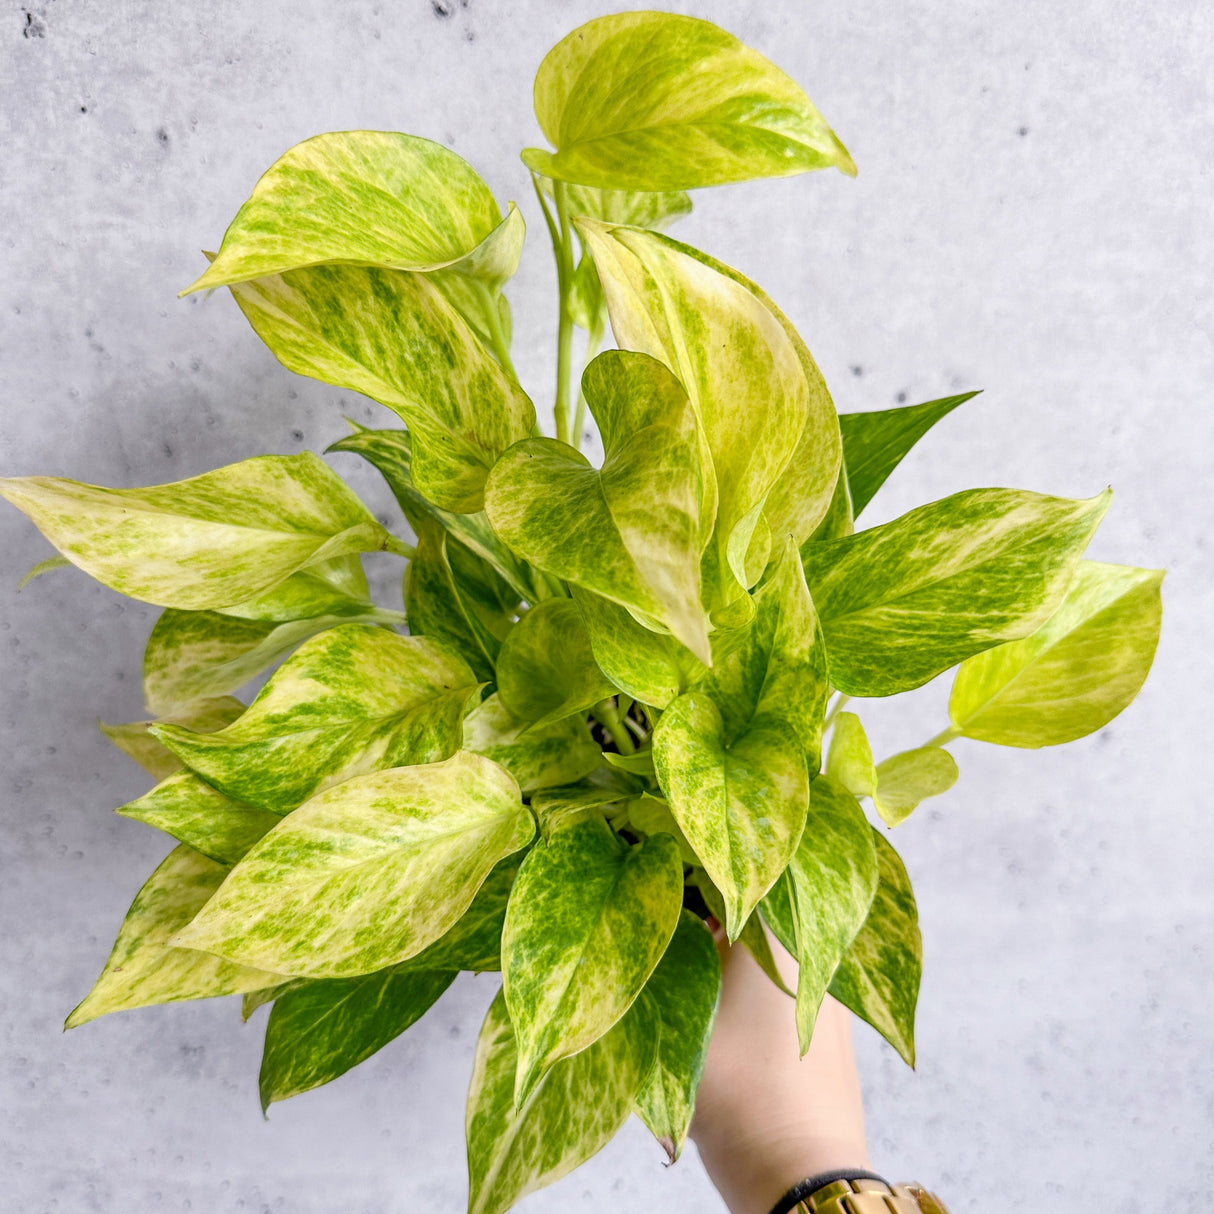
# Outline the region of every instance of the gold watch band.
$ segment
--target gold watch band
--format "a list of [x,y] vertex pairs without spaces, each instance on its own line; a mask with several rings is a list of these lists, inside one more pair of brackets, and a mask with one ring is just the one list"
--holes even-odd
[[801,1200],[790,1214],[950,1214],[943,1202],[915,1183],[896,1184],[891,1187],[880,1181],[868,1179],[832,1181]]

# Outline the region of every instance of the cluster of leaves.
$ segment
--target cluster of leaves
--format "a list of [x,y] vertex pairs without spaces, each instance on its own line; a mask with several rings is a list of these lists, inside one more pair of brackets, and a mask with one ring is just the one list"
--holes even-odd
[[[590,1157],[636,1111],[674,1159],[687,1134],[722,979],[709,913],[778,979],[763,921],[799,962],[794,1013],[804,1048],[828,989],[912,1060],[921,943],[907,871],[859,799],[891,827],[957,778],[946,741],[961,736],[1025,748],[1066,742],[1100,727],[1132,700],[1148,671],[1158,634],[1160,573],[1082,560],[1108,496],[1076,501],[1009,489],[970,489],[858,533],[853,522],[915,441],[973,394],[840,419],[807,347],[773,301],[744,276],[658,230],[691,207],[684,189],[829,167],[855,172],[849,156],[799,87],[762,57],[705,21],[639,12],[591,21],[544,59],[534,88],[538,119],[554,150],[524,152],[556,252],[560,296],[555,436],[544,436],[511,364],[505,284],[519,263],[524,224],[456,154],[421,138],[372,131],[321,135],[288,151],[259,181],[194,290],[227,285],[256,332],[287,368],[369,396],[399,415],[405,429],[357,429],[331,448],[364,456],[387,478],[417,541],[394,538],[317,456],[262,456],[172,485],[116,490],[38,476],[0,484],[68,560],[112,588],[164,608],[147,645],[143,680],[152,720],[106,728],[160,783],[118,812],[156,826],[180,842],[137,894],[101,978],[67,1023],[152,1003],[241,993],[246,1013],[271,1002],[261,1076],[263,1106],[337,1077],[411,1026],[463,970],[503,972],[478,1045],[467,1108],[471,1210],[493,1214]],[[956,665],[950,726],[929,744],[875,763],[859,719],[842,701],[911,690]],[[360,555],[381,550],[407,557],[405,616],[371,602]],[[599,468],[579,450],[587,409],[604,444]],[[574,400],[573,334],[586,329],[587,362]],[[231,693],[276,666],[248,707]],[[619,348],[595,355],[608,319]]]

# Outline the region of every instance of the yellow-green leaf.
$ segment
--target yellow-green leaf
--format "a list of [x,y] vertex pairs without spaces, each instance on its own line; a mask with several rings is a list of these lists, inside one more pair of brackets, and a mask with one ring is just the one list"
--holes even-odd
[[578,229],[593,253],[605,289],[613,330],[621,347],[645,352],[665,362],[684,384],[700,422],[704,466],[712,469],[718,502],[714,546],[709,564],[719,584],[704,587],[709,602],[726,607],[761,576],[773,532],[763,513],[767,505],[775,522],[776,550],[781,551],[785,532],[799,541],[810,533],[827,509],[837,476],[839,444],[833,405],[803,344],[768,299],[743,277],[686,246],[654,233],[578,220]]
[[331,264],[230,285],[234,297],[257,334],[287,369],[366,395],[393,410],[409,426],[412,448],[412,478],[420,492],[435,505],[457,513],[479,511],[486,473],[501,452],[530,433],[536,416],[530,399],[487,350],[439,288],[424,275],[369,267]]
[[896,467],[927,431],[956,408],[978,395],[977,390],[916,405],[901,406],[893,409],[841,415],[839,419],[848,479],[855,515],[859,515]]
[[341,1076],[404,1032],[424,1015],[456,978],[455,972],[411,971],[393,967],[382,971],[351,978],[309,982],[276,998],[268,1020],[259,1079],[261,1104],[264,1112],[272,1103],[315,1088]]
[[70,1029],[104,1014],[148,1005],[234,994],[260,989],[280,981],[274,973],[255,969],[171,943],[172,936],[191,921],[214,894],[229,869],[183,845],[174,849],[141,888],[126,916],[106,965],[90,993],[69,1015],[65,1027]]
[[463,717],[478,693],[475,675],[455,652],[430,638],[406,637],[369,625],[343,624],[305,642],[274,674],[240,719],[224,729],[204,736],[175,725],[153,725],[152,732],[190,768],[231,798],[278,812],[292,809],[317,791],[352,776],[384,768],[445,759],[461,747]]
[[874,795],[877,786],[876,770],[871,747],[860,719],[855,713],[838,712],[833,726],[824,775],[857,798]]
[[805,545],[802,554],[809,587],[823,625],[831,684],[848,695],[887,696],[917,687],[962,660],[1002,642],[1027,636],[1050,616],[1062,600],[1081,555],[1109,505],[1110,491],[1086,500],[1070,500],[1010,489],[973,489],[918,508],[893,521],[839,540]]
[[922,969],[922,950],[916,903],[904,865],[884,836],[874,829],[873,836],[878,862],[879,884],[867,917],[836,970],[828,990],[833,996],[876,1029],[913,1068],[915,1060],[914,1019]]
[[821,1001],[839,964],[866,919],[878,884],[878,862],[870,828],[856,799],[822,775],[813,782],[805,828],[786,873],[781,878],[790,907],[795,948],[791,950],[798,963],[796,1018],[802,1055],[808,1050]]
[[683,833],[668,804],[664,799],[646,793],[629,801],[627,807],[627,820],[629,829],[644,836],[663,834],[670,835],[678,845],[680,856],[685,865],[700,866],[700,860]]
[[218,255],[207,271],[182,294],[314,265],[340,263],[423,271],[437,269],[470,257],[503,221],[491,191],[471,166],[455,153],[429,140],[395,132],[345,131],[320,134],[292,147],[265,172],[225,233]]
[[563,785],[582,779],[601,765],[602,755],[582,718],[574,715],[539,727],[511,714],[502,702],[499,693],[494,693],[468,713],[463,723],[463,748],[494,760],[513,776],[524,793]]
[[680,917],[683,884],[682,865],[675,839],[663,833],[630,848],[600,819],[594,818],[559,829],[537,844],[524,861],[510,897],[502,940],[504,990],[519,1049],[514,1102],[520,1107],[555,1062],[580,1052],[604,1035],[629,1010],[664,952]]
[[32,566],[18,582],[16,588],[18,592],[24,590],[32,581],[46,573],[59,568],[70,567],[72,563],[64,557],[56,555],[45,559]]
[[645,988],[653,998],[661,1023],[657,1065],[636,1101],[637,1113],[665,1149],[671,1163],[679,1159],[695,1109],[695,1097],[703,1071],[721,989],[721,961],[714,941],[702,920],[685,909],[668,947]]
[[520,1109],[514,1103],[516,1060],[515,1033],[501,991],[489,1009],[478,1040],[466,1113],[469,1179],[468,1214],[504,1214],[522,1197],[566,1175],[603,1148],[627,1120],[637,1097],[655,1066],[661,1024],[651,1000],[644,994],[613,1029],[577,1055],[557,1063]]
[[896,754],[878,764],[876,768],[876,788],[874,805],[883,821],[890,827],[900,824],[923,800],[946,792],[955,784],[959,774],[956,762],[949,752],[938,746],[925,746]]
[[529,610],[507,636],[498,655],[498,697],[510,713],[541,728],[577,713],[582,713],[616,691],[595,663],[587,635],[576,606],[568,599],[547,599]]
[[191,772],[177,770],[142,797],[119,808],[116,812],[123,816],[144,822],[159,829],[211,859],[229,866],[239,861],[253,845],[281,820],[277,814],[232,800]]
[[0,479],[0,494],[21,509],[71,562],[120,593],[158,605],[196,610],[223,607],[263,594],[300,569],[353,553],[391,548],[394,541],[343,482],[316,455],[260,456],[179,482],[142,488],[110,489],[52,477]]
[[1004,745],[1032,748],[1069,742],[1103,727],[1135,698],[1150,669],[1159,637],[1162,611],[1160,592],[1164,572],[1083,561],[1059,609],[1031,635],[970,658],[958,669],[948,707],[955,729],[964,736]]
[[677,378],[661,362],[644,354],[616,350],[599,355],[582,376],[583,392],[604,440],[604,463],[597,471],[578,450],[548,438],[527,440],[506,453],[494,468],[486,487],[485,510],[497,534],[525,559],[555,575],[597,593],[666,628],[706,661],[708,624],[699,595],[700,557],[711,531],[708,473],[702,463],[694,410]]
[[597,18],[577,28],[554,47],[542,61],[535,81],[535,110],[540,126],[556,153],[527,148],[522,157],[531,169],[552,178],[607,188],[657,191],[694,188],[764,177],[781,177],[832,166],[854,176],[853,160],[799,85],[771,62],[710,22],[670,13],[630,12]]
[[205,909],[176,939],[177,943],[291,976],[350,977],[379,970],[415,955],[459,921],[495,863],[529,843],[536,828],[512,778],[489,759],[461,752],[444,762],[397,768],[348,780],[319,794],[287,817],[249,851]]
[[611,819],[619,816],[623,805],[642,792],[642,783],[629,773],[606,766],[601,766],[587,776],[574,783],[541,791],[532,796],[530,803],[545,839],[554,831],[574,821],[589,817],[597,813]]
[[199,700],[185,706],[179,711],[159,721],[142,721],[113,725],[99,723],[100,729],[115,746],[138,763],[159,781],[181,769],[181,762],[147,731],[151,725],[161,723],[179,724],[200,733],[214,732],[233,722],[245,711],[245,704],[230,696]]

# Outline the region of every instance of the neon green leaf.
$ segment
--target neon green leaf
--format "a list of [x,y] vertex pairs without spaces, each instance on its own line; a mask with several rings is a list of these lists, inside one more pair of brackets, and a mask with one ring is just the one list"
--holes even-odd
[[682,901],[682,867],[676,843],[669,835],[656,835],[644,843],[630,848],[600,819],[590,819],[553,832],[547,841],[540,841],[525,859],[511,894],[502,940],[504,990],[520,1051],[514,1101],[521,1106],[554,1063],[586,1048],[609,1031],[633,1004],[662,955],[677,925]]
[[1062,599],[1083,550],[1108,507],[1110,492],[1079,501],[1008,489],[974,489],[917,508],[891,522],[836,541],[805,545],[802,553],[808,584],[823,625],[831,684],[848,695],[885,696],[917,687],[958,662],[1004,641],[1026,636],[1051,615]]
[[694,410],[676,378],[657,359],[625,351],[609,351],[595,358],[582,377],[583,392],[603,437],[605,454],[602,468],[596,471],[579,451],[551,439],[533,439],[516,446],[497,463],[486,487],[486,512],[498,536],[533,564],[660,623],[706,661],[708,652],[707,622],[699,597],[700,558],[712,524],[705,503],[707,473],[701,463]]
[[850,156],[801,88],[765,58],[710,22],[668,13],[634,12],[596,18],[568,34],[542,61],[535,82],[535,110],[540,126],[556,153],[527,148],[522,157],[530,168],[549,177],[599,187],[653,191],[694,188],[764,177],[781,177],[832,166],[852,176],[856,170]]
[[1160,592],[1164,572],[1082,561],[1059,609],[1032,634],[969,659],[958,669],[948,708],[955,727],[964,736],[1004,745],[1032,748],[1069,742],[1103,727],[1135,698],[1149,671],[1158,641],[1162,611]]
[[566,784],[582,779],[601,765],[602,756],[583,719],[573,716],[538,727],[511,714],[502,702],[499,693],[494,693],[468,713],[463,724],[463,749],[485,756],[505,768],[515,779],[524,793]]
[[318,790],[353,776],[382,768],[443,760],[460,748],[463,717],[477,693],[476,676],[454,652],[429,638],[402,637],[378,627],[345,623],[306,642],[274,674],[240,719],[219,732],[202,735],[174,725],[155,725],[151,731],[189,767],[231,798],[279,812],[294,808]]
[[557,1063],[520,1109],[514,1103],[516,1060],[515,1033],[507,1011],[504,995],[500,991],[490,1008],[479,1037],[467,1104],[466,1125],[470,1187],[468,1214],[504,1214],[522,1197],[566,1175],[603,1148],[627,1120],[637,1097],[655,1065],[661,1023],[650,999],[644,993],[616,1026],[581,1053]]
[[300,569],[353,553],[390,548],[392,539],[338,477],[317,456],[307,453],[294,456],[260,456],[179,482],[143,488],[110,489],[52,477],[0,479],[0,494],[21,509],[71,562],[120,593],[158,605],[196,610],[223,607],[263,594]]
[[837,968],[828,990],[833,996],[878,1030],[912,1068],[915,1062],[914,1021],[922,968],[921,938],[915,900],[906,870],[894,849],[878,831],[872,831],[878,860],[879,884],[867,918]]
[[278,976],[169,943],[174,934],[192,920],[216,891],[226,874],[227,868],[183,845],[174,849],[142,887],[128,911],[106,965],[90,993],[70,1014],[64,1027],[72,1028],[107,1013],[156,1004],[229,995],[263,988],[278,981]]
[[461,919],[494,864],[529,843],[536,828],[512,778],[496,764],[478,756],[460,752],[444,762],[398,768],[357,777],[321,793],[286,817],[237,864],[219,892],[174,942],[295,977],[350,977],[382,969],[419,953]]
[[487,351],[460,314],[425,275],[356,266],[317,266],[231,286],[232,294],[259,337],[288,369],[368,396],[398,413],[411,432],[413,481],[426,498],[447,510],[464,512],[480,510],[485,477],[496,458],[513,443],[530,434],[535,410],[524,392]]
[[703,1070],[721,989],[721,963],[712,935],[698,916],[684,910],[668,947],[645,988],[657,1007],[661,1022],[657,1065],[636,1101],[637,1113],[665,1149],[671,1163],[679,1159],[695,1109],[695,1097]]

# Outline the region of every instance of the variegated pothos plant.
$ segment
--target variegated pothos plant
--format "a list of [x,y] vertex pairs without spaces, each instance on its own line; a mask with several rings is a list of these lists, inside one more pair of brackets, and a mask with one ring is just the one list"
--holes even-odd
[[[291,149],[262,176],[193,290],[224,286],[283,365],[387,405],[405,428],[355,430],[329,450],[360,454],[387,478],[415,542],[393,536],[316,455],[261,456],[175,484],[120,490],[37,476],[0,484],[68,561],[125,595],[163,607],[143,663],[149,720],[104,729],[161,782],[120,811],[180,841],[136,896],[102,975],[67,1024],[141,1005],[241,993],[246,1014],[271,1002],[260,1082],[262,1106],[332,1080],[410,1027],[462,971],[503,971],[478,1044],[467,1111],[470,1211],[495,1214],[589,1158],[636,1112],[675,1159],[687,1134],[721,984],[718,954],[703,920],[714,915],[778,980],[763,922],[800,963],[792,1014],[807,1047],[820,1001],[829,990],[911,1060],[921,941],[907,871],[861,800],[890,828],[958,777],[946,744],[956,736],[1027,748],[1064,743],[1101,727],[1132,700],[1148,672],[1159,632],[1161,573],[1082,559],[1109,495],[1074,501],[1014,489],[970,489],[857,533],[853,522],[918,438],[973,394],[840,418],[805,342],[758,285],[661,230],[691,206],[685,189],[854,164],[803,91],[767,60],[708,22],[642,11],[596,19],[563,39],[542,62],[535,85],[536,117],[553,150],[523,152],[556,256],[560,297],[553,434],[544,433],[510,360],[510,310],[502,290],[520,260],[525,224],[458,155],[421,137],[365,130],[320,135]],[[876,763],[850,697],[890,696],[955,668],[949,726],[925,745]],[[406,558],[403,613],[372,603],[359,555],[380,550]],[[581,452],[588,410],[603,444],[599,467]],[[572,377],[576,328],[588,331],[580,385]],[[232,694],[276,666],[248,706]],[[597,354],[608,320],[618,348]]]

